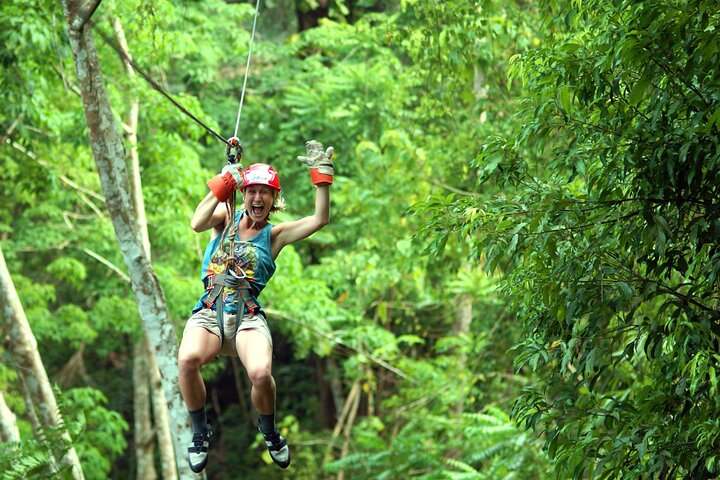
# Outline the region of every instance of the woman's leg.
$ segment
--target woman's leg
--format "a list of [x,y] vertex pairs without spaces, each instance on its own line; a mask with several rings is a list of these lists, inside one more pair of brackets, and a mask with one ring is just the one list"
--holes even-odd
[[200,372],[201,366],[210,362],[219,353],[221,346],[221,340],[219,336],[199,326],[190,326],[185,329],[178,353],[179,383],[182,395],[189,413],[192,424],[193,436],[187,452],[188,460],[191,470],[197,473],[201,472],[207,465],[212,434],[212,430],[208,424],[205,411],[206,395],[206,388]]
[[205,406],[206,398],[206,388],[200,373],[200,367],[212,361],[217,355],[221,347],[221,341],[218,336],[201,327],[193,327],[185,330],[178,353],[179,385],[184,400],[189,411],[193,411]]
[[272,373],[272,347],[266,336],[256,330],[239,330],[235,339],[239,359],[247,371],[251,384],[251,397],[253,404],[259,413],[263,415],[269,415],[274,413],[275,407],[276,386]]
[[259,415],[258,427],[262,433],[270,455],[274,462],[283,469],[288,467],[290,463],[290,451],[286,440],[275,427],[275,409],[276,387],[272,372],[272,346],[267,336],[257,330],[248,329],[238,331],[236,337],[236,346],[239,358],[245,367],[251,382],[251,399]]

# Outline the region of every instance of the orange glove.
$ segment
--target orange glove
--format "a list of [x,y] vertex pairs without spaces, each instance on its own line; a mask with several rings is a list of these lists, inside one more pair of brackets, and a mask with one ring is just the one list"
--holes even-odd
[[229,199],[233,192],[243,185],[242,165],[237,163],[224,166],[220,174],[219,174],[207,181],[208,186],[218,200],[222,202],[226,201]]

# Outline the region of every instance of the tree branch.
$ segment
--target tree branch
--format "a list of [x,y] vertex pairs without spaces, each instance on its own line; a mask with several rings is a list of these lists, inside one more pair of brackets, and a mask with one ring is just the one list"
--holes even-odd
[[87,248],[82,249],[86,254],[95,259],[107,267],[114,272],[123,280],[130,283],[131,279],[127,274],[118,267],[108,260],[95,252]]
[[[657,53],[647,46],[642,48],[651,54],[651,58],[654,63],[668,74],[670,79],[679,79],[682,84],[696,95],[703,103],[705,107],[709,107],[710,105],[706,98],[702,94],[695,86],[685,80],[682,76],[672,69],[672,67],[658,60],[655,55]],[[679,92],[686,101],[690,101],[689,100],[683,91]]]
[[[430,183],[437,186],[445,189],[462,195],[471,196],[480,196],[480,194],[476,192],[472,192],[460,189],[433,178],[429,178],[423,175],[423,178]],[[423,161],[419,159],[417,161],[419,167],[419,171],[423,170],[425,166]]]
[[19,123],[21,118],[22,117],[17,117],[10,126],[2,137],[0,137],[0,145],[1,145],[7,142],[10,137]]
[[77,95],[79,97],[81,97],[81,93],[79,89],[76,85],[72,85],[66,78],[64,74],[57,65],[53,65],[53,69],[60,77],[66,89]]
[[79,32],[83,29],[85,25],[92,17],[99,6],[102,0],[95,0],[93,4],[81,14],[76,15],[72,25],[73,29]]
[[339,344],[359,354],[363,355],[373,362],[416,385],[421,385],[418,381],[406,373],[383,360],[376,357],[368,352],[349,345],[343,342],[340,338],[322,331],[310,325],[293,318],[286,314],[277,310],[265,308],[266,314],[296,323],[309,330],[329,340],[334,344]]
[[655,284],[658,288],[658,292],[671,295],[686,303],[694,306],[707,313],[711,313],[716,318],[720,317],[720,311],[719,311],[704,304],[692,297],[676,290],[660,281],[651,279],[643,276],[632,269],[626,266],[618,260],[610,256],[614,260],[608,263],[613,263],[615,267],[628,273],[634,277],[636,281],[644,283]]
[[[77,184],[64,175],[57,172],[57,167],[49,162],[38,158],[33,152],[29,151],[16,142],[12,142],[12,147],[24,154],[37,163],[47,168],[56,172],[61,180],[69,186],[79,192],[81,192],[94,198],[99,201],[106,202],[103,196],[91,190]],[[98,207],[93,207],[95,211]]]

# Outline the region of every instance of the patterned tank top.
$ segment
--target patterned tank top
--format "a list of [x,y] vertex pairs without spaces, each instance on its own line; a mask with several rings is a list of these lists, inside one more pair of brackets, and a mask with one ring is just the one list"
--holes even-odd
[[[260,294],[275,271],[276,267],[270,248],[272,224],[268,223],[256,236],[248,240],[240,240],[237,234],[237,226],[244,212],[236,212],[235,221],[231,228],[211,240],[205,251],[201,274],[204,285],[208,285],[208,277],[224,271],[230,258],[234,258],[233,271],[239,276],[245,276],[249,281],[251,294],[258,305],[257,298]],[[222,297],[224,311],[233,314],[237,313],[238,297],[238,290],[225,287]],[[199,311],[204,307],[203,302],[210,294],[207,290],[200,298],[193,309],[193,313]],[[244,304],[241,298],[240,303],[246,311]],[[230,241],[234,235],[234,244]],[[260,312],[264,313],[260,305]],[[222,299],[218,298],[217,303]]]

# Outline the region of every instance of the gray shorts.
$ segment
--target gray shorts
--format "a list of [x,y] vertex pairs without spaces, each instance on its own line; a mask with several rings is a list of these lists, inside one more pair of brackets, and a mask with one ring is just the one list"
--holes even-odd
[[[271,349],[273,345],[271,333],[265,316],[260,314],[246,314],[241,317],[241,321],[239,327],[237,327],[237,315],[223,312],[224,328],[224,341],[219,353],[225,355],[237,355],[235,344],[235,339],[236,331],[245,330],[256,330],[263,334],[269,341]],[[205,329],[222,339],[217,322],[217,311],[209,309],[201,309],[192,315],[187,321],[185,329],[200,327]]]

